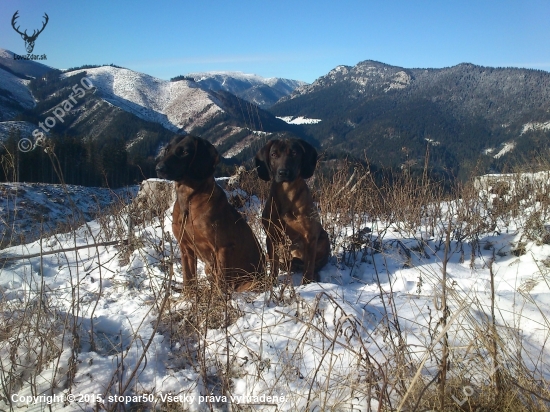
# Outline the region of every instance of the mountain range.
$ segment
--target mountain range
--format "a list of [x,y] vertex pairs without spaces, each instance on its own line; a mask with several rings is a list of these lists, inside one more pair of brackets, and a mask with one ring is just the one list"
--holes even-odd
[[128,150],[143,156],[156,155],[162,145],[177,133],[190,133],[197,134],[215,143],[226,157],[233,156],[264,133],[293,130],[291,126],[247,100],[238,97],[227,90],[258,100],[268,89],[272,95],[283,96],[305,83],[284,79],[263,79],[259,76],[236,73],[234,77],[217,72],[211,75],[203,73],[195,80],[190,76],[182,76],[171,81],[164,80],[116,66],[87,66],[61,71],[33,62],[26,62],[26,67],[13,67],[11,52],[3,50],[0,54],[0,106],[2,113],[0,120],[0,137],[6,137],[9,131],[15,129],[28,136],[42,122],[53,115],[53,110],[63,104],[70,95],[72,89],[84,76],[91,82],[94,91],[75,103],[68,114],[52,128],[52,133],[82,136],[102,141],[115,136],[122,136],[127,143]]
[[550,73],[539,70],[483,67],[467,63],[440,69],[409,69],[367,60],[352,66],[338,66],[311,84],[293,80],[263,77],[235,72],[214,72],[192,73],[165,80],[116,66],[84,66],[63,71],[53,69],[36,62],[14,61],[11,52],[0,49],[0,140],[16,130],[22,136],[28,135],[69,98],[72,88],[86,76],[94,87],[68,111],[62,122],[58,121],[51,133],[78,137],[103,143],[115,138],[123,140],[131,159],[152,159],[175,133],[192,133],[210,140],[227,159],[232,157],[238,162],[249,159],[259,144],[270,134],[286,132],[304,138],[317,146],[326,158],[346,156],[397,169],[423,167],[427,153],[433,168],[457,176],[463,176],[475,167],[488,171],[502,170],[519,159],[530,160],[549,149],[550,117]]
[[208,90],[217,91],[222,90],[233,94],[262,108],[267,109],[282,98],[290,94],[297,88],[308,84],[302,81],[280,78],[265,78],[252,74],[247,74],[240,72],[205,72],[201,73],[190,73],[183,77],[187,79],[192,79],[201,87]]
[[372,161],[394,167],[423,165],[427,149],[435,165],[457,173],[470,170],[476,162],[481,162],[487,170],[498,170],[520,157],[524,161],[549,148],[550,112],[550,73],[538,70],[511,68],[495,68],[466,64],[440,69],[407,69],[368,60],[353,66],[338,66],[311,84],[300,87],[271,107],[270,111],[278,116],[302,116],[319,119],[319,123],[307,125],[307,134],[328,150],[356,156],[366,156]]

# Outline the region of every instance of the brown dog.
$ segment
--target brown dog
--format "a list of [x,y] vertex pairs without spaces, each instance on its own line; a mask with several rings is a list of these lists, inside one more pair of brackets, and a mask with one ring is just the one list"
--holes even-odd
[[205,263],[207,274],[213,275],[218,285],[239,291],[251,290],[257,283],[258,274],[264,273],[264,261],[260,246],[248,224],[235,208],[229,204],[225,192],[216,184],[213,176],[215,167],[219,161],[219,155],[214,146],[206,140],[192,136],[178,136],[165,148],[163,159],[155,166],[159,177],[175,181],[177,199],[174,206],[172,228],[181,250],[182,266],[184,285],[189,285],[196,281],[197,257]]
[[301,139],[285,139],[283,140],[271,140],[258,152],[255,159],[258,175],[261,179],[272,182],[269,195],[262,216],[263,224],[267,234],[267,247],[272,266],[272,276],[277,277],[280,263],[283,258],[281,251],[282,246],[288,238],[290,242],[290,252],[292,259],[292,265],[296,268],[301,262],[303,266],[303,282],[319,281],[318,272],[327,262],[330,252],[330,243],[326,231],[322,228],[317,210],[310,191],[304,179],[312,177],[317,161],[317,152],[311,145]]

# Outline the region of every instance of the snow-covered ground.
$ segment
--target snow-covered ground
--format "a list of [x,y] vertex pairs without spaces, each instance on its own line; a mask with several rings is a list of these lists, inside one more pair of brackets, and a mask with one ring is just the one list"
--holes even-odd
[[[274,294],[235,294],[220,313],[219,301],[196,303],[197,297],[184,297],[179,288],[168,287],[170,262],[177,261],[176,243],[171,236],[170,209],[164,215],[128,228],[125,212],[88,223],[75,231],[0,251],[0,315],[6,323],[0,326],[0,374],[5,389],[0,388],[0,409],[8,408],[9,402],[1,397],[8,391],[14,410],[33,400],[38,401],[25,410],[45,410],[49,400],[53,411],[96,410],[96,399],[108,409],[121,400],[127,409],[141,404],[145,411],[178,402],[180,410],[226,410],[231,405],[266,411],[328,410],[367,411],[391,400],[394,410],[405,392],[398,390],[398,376],[406,377],[409,385],[417,368],[424,384],[438,376],[436,350],[446,330],[450,345],[451,377],[467,369],[472,381],[490,379],[490,348],[483,345],[487,330],[492,278],[495,291],[496,328],[502,341],[497,344],[511,375],[515,370],[509,359],[518,359],[541,380],[550,378],[548,363],[550,246],[547,241],[548,221],[528,222],[528,214],[498,221],[478,237],[468,237],[457,224],[450,235],[447,266],[448,328],[440,324],[442,291],[441,284],[447,222],[443,216],[432,229],[428,218],[417,228],[405,230],[399,221],[388,225],[365,218],[360,228],[343,227],[338,235],[330,234],[337,249],[328,265],[321,272],[321,283],[276,290]],[[99,246],[49,254],[44,253],[110,241],[114,235],[132,237],[131,246]],[[261,205],[253,196],[246,204],[253,230],[262,237],[257,218]],[[489,220],[491,210],[471,206],[472,215]],[[454,214],[461,202],[443,203],[442,212]],[[44,256],[2,261],[2,257],[40,253]],[[171,283],[179,286],[181,273],[177,262]],[[413,371],[399,376],[401,366]],[[73,194],[77,205],[82,200],[78,193]],[[222,327],[229,316],[231,325]]]
[[137,193],[137,187],[114,190],[103,188],[90,188],[72,185],[57,185],[37,183],[0,183],[0,244],[19,244],[22,240],[27,242],[39,238],[41,233],[50,233],[59,229],[59,225],[66,225],[92,220],[97,214],[109,205],[118,201],[122,203],[126,201]]

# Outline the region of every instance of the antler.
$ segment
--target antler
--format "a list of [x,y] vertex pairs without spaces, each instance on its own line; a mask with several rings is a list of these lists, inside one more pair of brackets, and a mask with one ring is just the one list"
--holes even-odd
[[44,15],[45,20],[43,23],[43,27],[39,30],[34,30],[32,35],[30,37],[27,33],[26,29],[24,33],[19,30],[19,26],[15,26],[18,15],[18,11],[16,11],[12,18],[12,26],[17,33],[21,35],[21,36],[25,42],[25,46],[28,53],[32,53],[34,46],[35,41],[39,34],[43,31],[47,24],[49,20],[49,16],[45,12]]
[[19,17],[18,15],[18,11],[16,11],[13,16],[12,19],[11,23],[14,30],[22,36],[29,40],[33,40],[37,38],[39,34],[43,31],[47,24],[49,20],[49,16],[45,12],[44,15],[45,20],[43,23],[43,27],[39,30],[38,31],[34,30],[32,35],[30,36],[27,35],[27,30],[24,32],[19,31],[19,26],[15,26],[17,18]]
[[32,37],[30,38],[34,39],[43,31],[47,24],[49,20],[47,13],[44,13],[45,22],[43,22],[43,26],[37,33],[35,29],[33,32],[33,35],[29,37]]
[[18,15],[18,11],[16,11],[13,16],[11,22],[12,26],[16,32],[23,36],[26,36],[26,29],[24,33],[23,34],[20,30],[19,32],[19,26],[16,28],[15,26],[16,20],[19,16]]

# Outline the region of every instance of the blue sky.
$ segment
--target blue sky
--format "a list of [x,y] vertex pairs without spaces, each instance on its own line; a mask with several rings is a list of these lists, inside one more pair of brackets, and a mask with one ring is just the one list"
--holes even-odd
[[440,68],[467,62],[486,66],[535,68],[550,71],[550,1],[546,0],[435,0],[362,0],[305,1],[269,0],[121,1],[2,0],[0,4],[0,47],[23,55],[25,51],[23,41],[10,25],[13,12],[19,9],[18,25],[29,32],[40,27],[43,13],[47,12],[51,20],[36,42],[34,54],[47,54],[47,64],[57,68],[65,68],[89,64],[115,64],[165,79],[195,71],[230,70],[256,74],[266,77],[284,77],[312,82],[338,65],[351,65],[369,59],[407,68],[427,67]]

